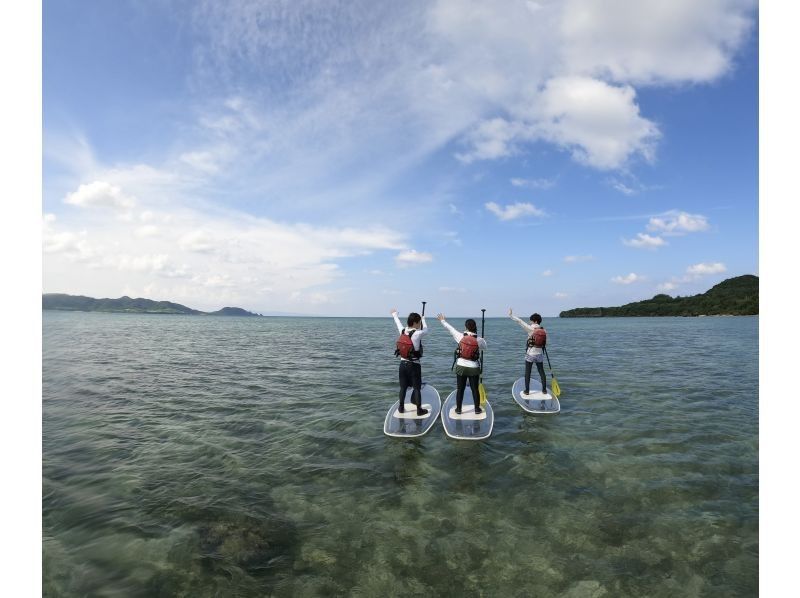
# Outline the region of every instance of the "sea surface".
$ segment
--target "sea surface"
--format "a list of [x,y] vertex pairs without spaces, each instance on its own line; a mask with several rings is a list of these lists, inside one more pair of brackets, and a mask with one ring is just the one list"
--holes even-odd
[[[345,596],[630,597],[755,596],[758,590],[758,317],[546,319],[549,355],[562,390],[560,415],[536,416],[524,413],[511,398],[511,384],[523,373],[524,331],[507,317],[486,320],[485,384],[496,416],[492,438],[479,442],[449,440],[439,422],[421,439],[403,440],[383,436],[383,419],[397,396],[396,330],[391,318],[255,318],[43,312],[43,587],[45,596]],[[444,398],[456,385],[451,366],[455,343],[439,322],[431,317],[422,375]]]

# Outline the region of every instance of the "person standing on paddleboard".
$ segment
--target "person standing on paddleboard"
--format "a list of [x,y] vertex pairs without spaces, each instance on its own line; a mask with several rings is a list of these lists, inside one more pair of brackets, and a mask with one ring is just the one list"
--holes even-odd
[[399,376],[400,391],[398,412],[403,413],[405,397],[408,388],[413,387],[412,402],[417,407],[417,415],[421,416],[427,414],[428,410],[422,408],[421,395],[421,386],[422,376],[420,360],[422,356],[423,350],[421,342],[422,337],[429,332],[424,317],[415,312],[410,313],[407,319],[407,326],[403,327],[399,319],[397,309],[392,309],[391,313],[400,335],[397,341],[397,348],[394,354],[400,357]]
[[522,395],[530,395],[530,381],[533,363],[535,363],[541,380],[543,394],[547,394],[546,385],[546,377],[543,365],[543,350],[546,344],[546,333],[544,329],[541,325],[542,319],[538,313],[535,313],[530,316],[530,324],[526,323],[521,319],[513,315],[513,311],[510,307],[509,312],[509,316],[521,326],[528,334],[528,339],[526,347],[525,366],[525,389]]
[[474,413],[481,414],[479,389],[480,365],[480,358],[481,352],[486,350],[487,345],[485,339],[478,337],[476,321],[468,318],[465,322],[465,332],[459,332],[446,321],[444,314],[439,313],[436,317],[450,333],[458,345],[454,362],[457,379],[456,406],[456,413],[461,415],[463,399],[467,381],[469,382],[474,404]]

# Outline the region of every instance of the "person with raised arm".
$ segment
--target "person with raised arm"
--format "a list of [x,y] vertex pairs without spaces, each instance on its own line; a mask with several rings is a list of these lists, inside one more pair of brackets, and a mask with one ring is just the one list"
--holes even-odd
[[404,413],[404,404],[406,393],[409,387],[413,388],[412,395],[412,402],[416,407],[418,417],[427,414],[428,410],[422,408],[421,389],[422,382],[421,359],[423,354],[422,337],[429,332],[424,317],[415,312],[410,313],[407,319],[407,326],[403,327],[399,319],[397,310],[392,308],[391,313],[400,335],[397,340],[395,355],[400,357],[399,374],[400,391],[398,412]]
[[456,413],[461,415],[464,394],[467,382],[469,382],[474,404],[474,413],[481,414],[479,389],[480,363],[481,352],[486,350],[487,346],[485,339],[478,337],[475,319],[466,319],[465,324],[465,330],[460,332],[447,322],[444,314],[439,313],[436,317],[450,333],[458,346],[456,352],[454,363],[457,380],[456,403]]
[[525,396],[530,396],[530,381],[533,363],[535,363],[541,380],[543,394],[547,394],[546,383],[546,377],[543,365],[543,349],[546,344],[546,331],[541,325],[542,320],[541,316],[537,313],[532,314],[528,324],[513,314],[513,310],[509,307],[509,316],[523,328],[528,333],[528,338],[526,346],[525,363],[525,388],[522,394]]

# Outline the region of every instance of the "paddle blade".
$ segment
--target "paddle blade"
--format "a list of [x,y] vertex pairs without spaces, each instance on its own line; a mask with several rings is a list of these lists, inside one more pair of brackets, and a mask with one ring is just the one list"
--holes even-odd
[[551,378],[551,390],[554,395],[555,395],[557,399],[561,394],[561,390],[557,380],[554,376],[552,377]]
[[485,405],[485,404],[487,400],[487,395],[485,387],[483,383],[482,382],[479,386],[480,405]]

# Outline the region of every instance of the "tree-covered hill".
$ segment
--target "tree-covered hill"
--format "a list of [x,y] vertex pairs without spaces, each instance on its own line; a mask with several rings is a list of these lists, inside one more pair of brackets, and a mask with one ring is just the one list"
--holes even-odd
[[648,316],[689,316],[712,315],[754,315],[759,313],[759,278],[753,275],[744,275],[723,281],[702,294],[686,297],[674,297],[664,294],[658,294],[651,299],[632,303],[617,307],[599,307],[577,308],[560,312],[560,317],[625,317]]
[[157,301],[141,298],[131,298],[126,296],[116,299],[97,299],[85,296],[75,296],[67,294],[42,294],[42,308],[46,310],[78,311],[124,313],[163,314],[240,316],[257,316],[259,315],[237,307],[226,307],[218,311],[209,313],[189,308],[183,305],[167,301]]

